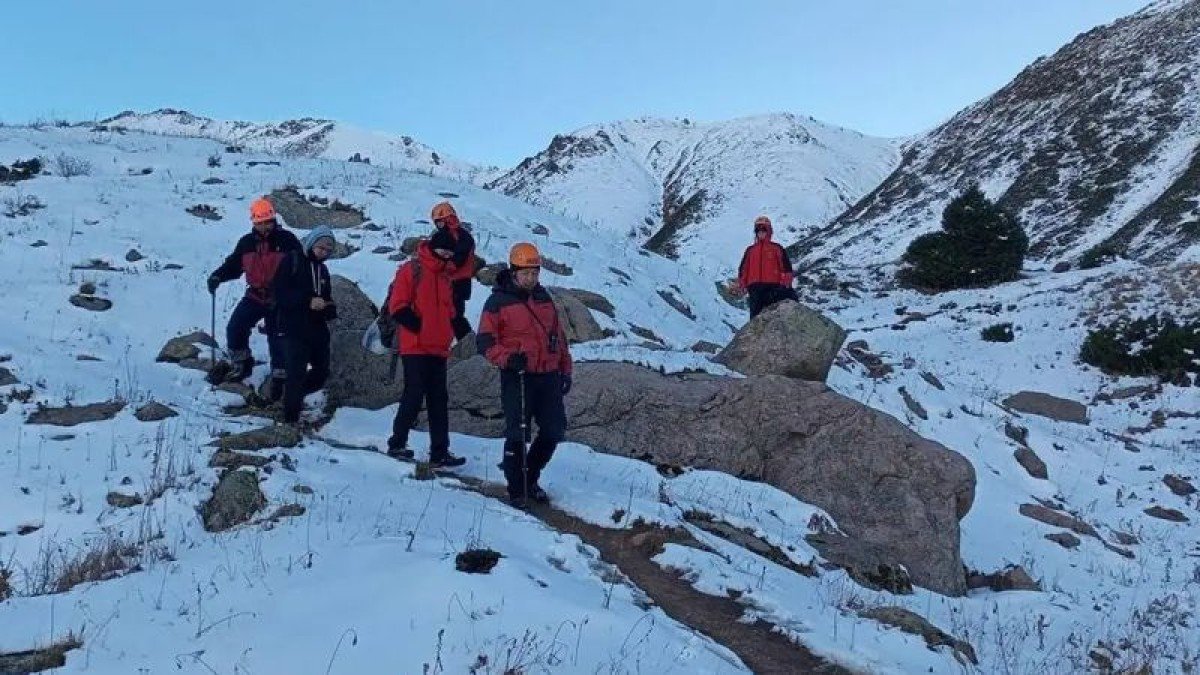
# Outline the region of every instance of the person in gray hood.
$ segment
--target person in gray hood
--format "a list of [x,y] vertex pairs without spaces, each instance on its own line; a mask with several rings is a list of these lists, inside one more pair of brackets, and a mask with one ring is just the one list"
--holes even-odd
[[329,375],[330,359],[330,333],[327,323],[338,316],[331,294],[330,276],[324,261],[333,254],[336,243],[332,229],[319,225],[302,240],[302,252],[293,252],[279,269],[275,279],[275,291],[277,314],[276,325],[284,340],[286,357],[286,380],[283,390],[284,421],[295,425],[299,420],[304,397],[321,389]]

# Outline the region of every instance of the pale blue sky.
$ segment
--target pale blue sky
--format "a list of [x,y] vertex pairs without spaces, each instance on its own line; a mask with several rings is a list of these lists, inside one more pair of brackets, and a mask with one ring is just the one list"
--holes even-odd
[[593,123],[647,115],[713,120],[769,112],[798,112],[875,135],[904,136],[928,129],[1007,82],[1036,57],[1051,53],[1079,33],[1140,9],[1148,0],[746,0],[737,3],[702,0],[510,0],[506,2],[309,0],[166,2],[159,0],[66,1],[32,0],[7,3],[0,9],[4,79],[0,121],[15,123],[40,117],[95,118],[128,109],[181,108],[212,117],[261,121],[307,116],[335,118],[366,129],[409,134],[443,152],[471,161],[509,165],[543,148],[553,135]]

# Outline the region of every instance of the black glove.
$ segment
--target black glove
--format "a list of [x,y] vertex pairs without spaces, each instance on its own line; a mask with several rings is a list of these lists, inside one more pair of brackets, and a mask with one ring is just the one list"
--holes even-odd
[[393,317],[397,323],[412,333],[419,333],[421,326],[421,318],[415,314],[411,307],[406,306],[394,314]]
[[570,391],[572,387],[572,376],[569,374],[562,374],[561,377],[561,392],[563,396],[567,395]]
[[207,287],[210,294],[214,294],[221,283],[220,279],[214,275],[211,275],[207,280]]
[[472,332],[472,328],[468,320],[463,317],[456,317],[452,319],[452,327],[456,339],[461,341]]
[[511,355],[508,359],[506,365],[507,370],[518,372],[523,372],[527,369],[528,363],[527,357],[523,352],[518,352]]

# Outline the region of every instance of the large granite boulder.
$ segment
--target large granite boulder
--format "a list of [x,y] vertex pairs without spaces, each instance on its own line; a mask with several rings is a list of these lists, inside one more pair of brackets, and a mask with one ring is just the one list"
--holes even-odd
[[727,346],[713,360],[745,375],[763,375],[774,374],[818,382],[825,381],[837,353],[845,339],[846,333],[841,327],[819,313],[791,300],[786,300],[775,304],[762,312],[741,329]]
[[571,290],[552,287],[547,289],[550,293],[556,304],[559,320],[564,329],[568,342],[574,344],[603,339],[606,335],[582,300]]
[[331,371],[325,388],[328,404],[333,407],[346,406],[379,409],[398,402],[401,390],[399,367],[395,382],[389,375],[391,356],[376,354],[362,347],[362,336],[378,314],[378,309],[367,295],[352,281],[339,275],[331,275],[332,295],[337,307],[338,318],[330,324],[331,340]]
[[[879,556],[907,568],[914,584],[955,596],[967,590],[959,548],[959,520],[968,512],[974,497],[975,473],[969,461],[944,446],[920,437],[896,419],[840,395],[824,385],[775,375],[734,379],[702,374],[666,375],[628,363],[583,363],[576,365],[573,390],[568,398],[568,438],[605,452],[718,471],[768,483],[829,512],[846,535],[864,542]],[[478,357],[455,364],[450,370],[451,428],[458,432],[495,438],[503,433],[498,371]]]

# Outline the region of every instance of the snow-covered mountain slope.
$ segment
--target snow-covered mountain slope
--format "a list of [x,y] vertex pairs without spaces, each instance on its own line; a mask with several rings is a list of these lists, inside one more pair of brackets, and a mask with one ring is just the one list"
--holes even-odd
[[[361,207],[376,226],[338,231],[358,251],[330,266],[380,296],[396,266],[381,249],[427,230],[428,205],[449,194],[476,232],[483,258],[497,261],[513,241],[530,238],[573,273],[545,273],[544,282],[601,292],[615,305],[615,317],[594,316],[614,337],[572,349],[582,359],[626,359],[672,368],[718,368],[686,348],[698,339],[723,343],[745,317],[715,297],[711,280],[598,229],[462,183],[363,164],[224,153],[220,168],[206,164],[223,146],[208,140],[63,129],[0,129],[0,165],[39,154],[48,158],[49,174],[0,188],[0,292],[8,319],[0,333],[0,364],[20,382],[0,385],[0,576],[15,595],[0,594],[0,653],[40,646],[74,632],[84,643],[57,673],[206,672],[749,673],[733,652],[651,605],[586,542],[468,489],[465,480],[417,480],[412,467],[347,446],[381,444],[396,410],[340,409],[318,437],[281,451],[260,478],[269,516],[279,505],[300,504],[305,512],[213,534],[202,530],[195,510],[217,481],[208,444],[218,434],[259,425],[221,412],[236,396],[210,389],[198,372],[154,360],[167,338],[209,326],[209,303],[203,280],[244,229],[249,200],[282,185]],[[808,291],[809,301],[866,343],[892,371],[874,379],[846,348],[828,381],[835,390],[890,413],[970,459],[978,478],[975,503],[962,524],[963,562],[984,573],[1019,563],[1041,584],[1042,591],[973,591],[965,597],[871,592],[822,562],[803,537],[826,515],[764,484],[698,470],[667,478],[650,465],[564,444],[545,478],[559,508],[596,526],[628,527],[633,519],[687,529],[704,547],[669,544],[653,560],[688,587],[716,597],[739,599],[750,625],[757,621],[844,666],[863,673],[1074,673],[1112,657],[1116,670],[1150,663],[1157,673],[1197,668],[1200,531],[1196,497],[1174,495],[1163,478],[1200,476],[1198,389],[1167,386],[1127,397],[1116,389],[1150,381],[1113,380],[1073,362],[1089,320],[1157,307],[1194,312],[1200,269],[1122,262],[1099,270],[1040,275],[995,289],[926,296],[910,291]],[[859,616],[881,606],[903,606],[974,646],[979,665],[956,661],[951,650]],[[1088,403],[1089,424],[1057,422],[1003,408],[1002,398],[1024,388]],[[685,523],[688,510],[712,513],[781,549],[793,564],[785,566]],[[60,570],[107,543],[126,549],[111,578],[52,593]],[[115,400],[127,403],[113,418],[65,428],[25,423],[41,407]],[[1069,549],[1062,531],[1020,515],[1019,507],[1040,502],[1064,506],[1096,530]],[[470,458],[464,475],[494,482],[501,442],[454,435],[454,450]],[[1017,463],[1005,423],[1027,428],[1027,443],[1046,464],[1048,479],[1034,479]],[[456,553],[488,546],[504,556],[488,576],[455,572]],[[85,281],[113,306],[93,313],[67,301]],[[164,422],[138,422],[132,411],[150,398],[180,413]],[[1016,324],[1016,342],[982,343],[979,330],[1001,320]],[[692,309],[694,322],[675,310],[654,291],[674,286]],[[85,160],[91,171],[66,179],[56,170],[58,156]],[[109,492],[138,493],[147,503],[126,508],[109,504]],[[1172,523],[1146,514],[1150,505],[1176,509],[1189,521]],[[634,324],[661,335],[668,349],[643,347]],[[222,324],[237,297],[223,286],[216,307]],[[222,220],[206,220],[184,212],[208,204]],[[485,294],[477,287],[469,312],[477,317]],[[813,576],[795,571],[814,560]],[[426,437],[412,438],[422,456]]]
[[547,148],[486,186],[602,227],[655,251],[675,257],[688,266],[711,276],[729,273],[738,263],[742,251],[752,238],[751,225],[757,214],[771,215],[780,241],[789,242],[837,216],[880,182],[899,162],[899,144],[790,114],[776,114],[703,124],[683,119],[640,119],[587,127],[569,134],[556,136]]
[[376,165],[400,170],[411,171],[478,184],[485,182],[499,174],[499,168],[480,166],[442,154],[408,136],[360,130],[340,122],[320,119],[304,118],[272,123],[216,120],[173,109],[161,109],[148,113],[126,111],[99,122],[99,126],[168,135],[211,139],[243,147],[248,150],[296,157],[319,158],[345,161],[353,158]]
[[884,182],[834,222],[811,233],[795,247],[810,260],[825,258],[855,263],[895,261],[914,237],[938,228],[942,207],[970,182],[979,182],[987,194],[1020,216],[1031,237],[1031,254],[1043,260],[1070,259],[1101,243],[1131,258],[1146,261],[1200,260],[1200,58],[1200,2],[1171,0],[1153,4],[1137,14],[1086,32],[1048,58],[1037,60],[997,93],[963,111],[906,149],[902,163]]

